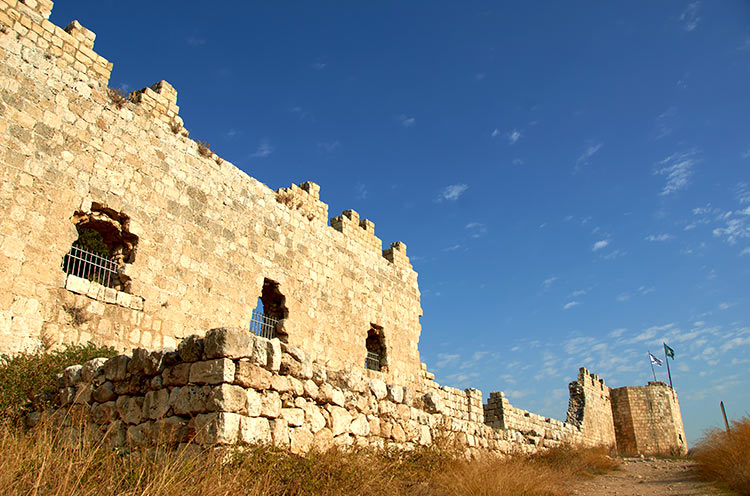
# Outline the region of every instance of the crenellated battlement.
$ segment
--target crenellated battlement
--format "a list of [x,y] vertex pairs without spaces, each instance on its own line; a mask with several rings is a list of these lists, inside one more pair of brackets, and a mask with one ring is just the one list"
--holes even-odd
[[163,80],[148,87],[130,93],[129,99],[138,105],[154,118],[170,125],[176,125],[175,129],[179,131],[182,126],[182,120],[179,116],[179,108],[177,105],[177,91],[167,82]]

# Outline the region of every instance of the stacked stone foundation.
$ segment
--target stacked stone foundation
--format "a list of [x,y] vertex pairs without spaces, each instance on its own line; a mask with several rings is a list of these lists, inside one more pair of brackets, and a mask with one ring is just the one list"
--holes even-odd
[[[191,336],[183,340],[175,351],[151,351],[136,348],[130,355],[94,359],[84,364],[68,367],[59,378],[58,405],[53,415],[63,418],[82,418],[113,445],[145,445],[159,442],[190,443],[201,446],[265,443],[285,447],[296,453],[339,446],[395,446],[407,449],[431,444],[437,437],[453,437],[471,453],[485,452],[498,453],[533,452],[539,449],[558,445],[564,440],[553,423],[544,433],[512,428],[498,429],[484,423],[480,392],[475,389],[459,390],[425,384],[423,388],[385,383],[379,373],[363,370],[334,370],[318,362],[298,348],[251,334],[242,329],[220,328],[207,332],[205,337]],[[29,416],[32,424],[40,418],[41,412]]]

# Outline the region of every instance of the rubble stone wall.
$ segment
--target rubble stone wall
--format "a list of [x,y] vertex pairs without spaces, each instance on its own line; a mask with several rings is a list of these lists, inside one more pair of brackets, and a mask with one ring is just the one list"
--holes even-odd
[[[95,34],[74,21],[64,30],[47,20],[53,5],[49,0],[0,0],[0,288],[0,352],[9,353],[90,341],[122,349],[175,347],[180,338],[220,325],[247,327],[266,278],[275,282],[284,298],[285,315],[278,327],[284,341],[303,348],[335,368],[362,367],[366,356],[365,340],[371,325],[383,330],[385,352],[382,362],[385,377],[406,384],[421,380],[418,348],[421,310],[417,275],[410,265],[404,244],[396,241],[384,250],[371,222],[349,209],[328,224],[328,206],[320,200],[319,186],[309,182],[274,191],[188,137],[179,114],[176,90],[163,81],[133,93],[127,102],[107,89],[112,64],[93,51]],[[78,236],[74,220],[95,214],[115,217],[137,242],[133,259],[119,268],[129,287],[117,289],[62,273],[62,259]]]
[[[206,332],[205,337],[191,336],[181,341],[176,351],[133,350],[132,355],[120,355],[110,359],[94,359],[84,364],[67,368],[59,379],[58,409],[55,413],[61,422],[80,415],[114,445],[132,444],[143,445],[156,442],[193,443],[205,446],[220,444],[269,443],[286,447],[297,453],[334,446],[381,446],[387,444],[406,448],[429,444],[438,436],[453,435],[470,452],[532,452],[543,446],[560,445],[559,441],[532,436],[510,429],[494,429],[470,414],[482,396],[477,390],[435,392],[385,382],[376,371],[336,370],[314,361],[299,348],[250,334],[242,329],[219,328]],[[450,404],[449,397],[472,399],[473,408],[460,408]]]
[[647,386],[612,388],[611,393],[614,417],[614,425],[617,435],[617,445],[619,453],[654,455],[666,454],[677,455],[686,455],[688,450],[679,404],[675,391],[664,382],[650,382]]
[[580,429],[583,443],[589,445],[599,445],[615,447],[616,443],[611,400],[609,387],[605,385],[604,380],[584,368],[580,368],[577,380],[569,384],[570,398],[566,421]]

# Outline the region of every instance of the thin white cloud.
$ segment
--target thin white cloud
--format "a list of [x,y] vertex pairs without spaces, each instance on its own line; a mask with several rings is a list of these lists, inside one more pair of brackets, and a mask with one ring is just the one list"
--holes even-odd
[[698,15],[698,11],[700,6],[700,1],[695,1],[688,4],[679,17],[679,21],[683,24],[683,28],[687,31],[690,32],[696,29],[701,19]]
[[576,170],[580,170],[581,167],[587,164],[592,157],[603,147],[603,143],[592,143],[588,145],[576,161]]
[[750,255],[750,247],[746,247],[740,252],[740,256]]
[[368,194],[368,190],[366,189],[366,185],[360,182],[358,182],[355,187],[355,195],[357,199],[359,199],[363,200],[367,198]]
[[456,244],[449,247],[444,248],[443,251],[450,252],[455,251],[461,248],[463,246],[460,244]]
[[610,244],[610,240],[602,240],[595,242],[591,250],[595,252],[602,249],[606,247]]
[[508,133],[508,138],[509,144],[513,145],[514,144],[522,137],[521,132],[515,129],[514,130]]
[[517,159],[513,159],[512,164],[514,166],[519,166],[524,164],[523,160],[519,158],[515,158]]
[[541,287],[546,291],[550,289],[553,283],[558,280],[558,277],[554,276],[547,279],[546,279],[541,283]]
[[672,234],[662,233],[660,234],[652,234],[644,238],[648,241],[655,242],[662,242],[667,241],[673,238]]
[[320,61],[317,61],[311,65],[312,68],[316,70],[322,70],[326,68],[328,64]]
[[500,135],[500,133],[499,129],[496,128],[495,127],[491,133],[491,137],[494,138],[495,138]]
[[613,260],[620,257],[627,255],[627,251],[624,251],[617,249],[605,255],[602,255],[602,258],[606,260]]
[[566,310],[567,310],[576,306],[580,305],[580,302],[575,300],[573,300],[563,305],[563,309]]
[[619,329],[615,329],[608,334],[609,337],[614,338],[618,338],[622,336],[627,330],[628,329],[622,328],[617,328]]
[[469,186],[465,184],[460,183],[449,185],[439,194],[438,201],[446,200],[451,201],[456,201],[468,190]]
[[270,156],[274,151],[274,147],[270,145],[270,143],[266,140],[262,140],[258,148],[250,157],[257,158],[264,158]]
[[415,125],[416,121],[415,117],[411,117],[404,114],[401,114],[398,118],[398,119],[402,126],[407,128]]
[[580,290],[576,290],[571,293],[570,296],[574,298],[577,297],[585,295],[587,292],[587,291],[582,289]]
[[626,293],[622,293],[617,297],[617,301],[624,302],[630,300],[631,297],[630,294]]
[[676,153],[657,163],[657,167],[653,173],[657,175],[663,175],[667,177],[667,182],[659,195],[664,196],[673,194],[687,187],[693,174],[693,168],[698,162],[696,156],[697,152],[693,150],[685,152]]
[[477,222],[470,222],[464,227],[469,231],[471,238],[479,238],[487,233],[487,228],[485,224]]

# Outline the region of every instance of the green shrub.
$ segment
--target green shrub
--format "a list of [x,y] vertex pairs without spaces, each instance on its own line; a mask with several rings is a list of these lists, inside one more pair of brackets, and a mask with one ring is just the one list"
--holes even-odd
[[0,419],[13,421],[18,420],[31,400],[39,393],[46,392],[53,392],[57,390],[56,375],[62,372],[66,367],[77,364],[82,364],[93,358],[100,357],[111,357],[117,354],[115,348],[98,346],[89,343],[85,345],[71,345],[59,350],[41,353],[23,353],[12,356],[0,354]]

